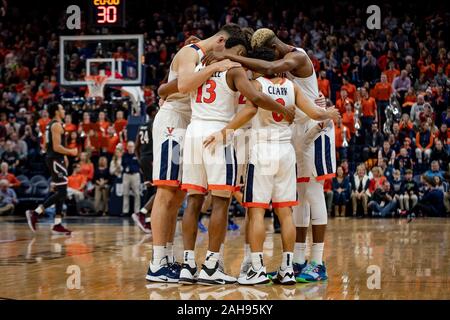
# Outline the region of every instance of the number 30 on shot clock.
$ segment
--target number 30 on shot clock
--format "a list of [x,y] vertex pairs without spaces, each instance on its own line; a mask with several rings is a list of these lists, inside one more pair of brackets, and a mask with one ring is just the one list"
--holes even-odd
[[92,26],[99,27],[125,27],[125,0],[89,0],[90,12],[90,21]]

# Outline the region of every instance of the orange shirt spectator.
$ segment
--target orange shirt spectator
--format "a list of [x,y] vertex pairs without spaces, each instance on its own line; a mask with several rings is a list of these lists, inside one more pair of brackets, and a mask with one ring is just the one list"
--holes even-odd
[[79,173],[75,173],[68,177],[68,187],[79,191],[83,191],[87,181],[85,176],[83,174]]
[[[356,86],[348,82],[343,85],[342,84],[341,90],[344,89],[347,91],[349,99],[350,98],[353,102],[355,98],[356,89]],[[345,80],[344,81],[345,83]]]
[[373,90],[373,97],[378,101],[388,101],[391,95],[393,90],[391,85],[387,82],[383,83],[384,82],[377,82]]
[[352,104],[353,104],[353,100],[347,97],[346,97],[345,93],[343,96],[342,93],[346,91],[344,91],[341,93],[341,97],[336,99],[336,107],[342,115],[345,111],[345,105],[349,103]]
[[15,188],[20,186],[21,184],[20,180],[17,179],[15,175],[10,173],[5,173],[7,174],[0,173],[0,180],[6,180],[9,182],[10,186],[10,187]]
[[80,173],[86,177],[87,179],[87,181],[91,181],[93,179],[94,173],[94,165],[91,163],[80,163]]
[[348,128],[349,128],[351,135],[355,134],[356,131],[355,126],[354,112],[350,110],[351,111],[346,111],[346,112],[342,114],[342,124]]
[[120,140],[118,135],[116,134],[107,138],[106,148],[106,152],[111,155],[113,155],[115,152],[117,145],[118,144]]
[[318,87],[320,92],[327,98],[331,97],[330,96],[330,83],[328,79],[326,78],[325,73],[324,71],[321,71],[321,73],[317,80],[318,82]]
[[415,94],[411,89],[405,96],[403,105],[401,106],[406,107],[408,107],[406,106],[412,107],[412,106],[417,100],[417,98]]
[[38,121],[38,125],[39,129],[43,136],[45,133],[46,127],[51,120],[49,119],[51,118],[40,118]]
[[69,133],[77,131],[77,129],[78,129],[76,125],[72,123],[65,123],[64,125],[64,129],[66,133],[71,134]]
[[374,98],[370,97],[366,98],[364,98],[361,100],[362,112],[363,116],[368,117],[372,117],[376,118],[376,103]]
[[390,69],[385,71],[384,74],[386,75],[388,83],[391,84],[396,77],[400,75],[400,70],[393,68],[395,69]]
[[119,134],[127,125],[127,120],[123,119],[119,119],[121,120],[116,120],[114,123],[114,128],[117,134]]

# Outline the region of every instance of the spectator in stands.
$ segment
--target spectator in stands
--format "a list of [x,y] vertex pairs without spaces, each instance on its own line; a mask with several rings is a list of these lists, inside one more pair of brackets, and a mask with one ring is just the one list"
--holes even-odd
[[110,185],[110,174],[108,166],[107,157],[100,157],[98,161],[98,165],[95,171],[94,179],[95,191],[95,204],[94,204],[96,212],[100,215],[105,215],[108,211],[108,205]]
[[353,100],[348,97],[348,93],[346,89],[341,89],[340,93],[340,97],[336,102],[336,107],[340,112],[342,115],[345,111],[345,105],[349,103],[352,104],[353,102]]
[[348,203],[349,198],[351,189],[348,177],[344,175],[343,169],[339,166],[336,171],[336,177],[333,178],[332,183],[333,194],[334,216],[341,216],[341,213],[344,217],[346,212],[346,207]]
[[122,164],[123,150],[121,145],[118,145],[116,149],[115,150],[114,155],[110,163],[110,175],[116,179],[121,177],[123,171]]
[[423,94],[419,94],[417,97],[417,102],[413,104],[413,105],[410,112],[410,119],[413,123],[415,127],[415,129],[418,129],[420,126],[420,116],[419,118],[420,113],[424,110],[424,105],[425,103],[424,96]]
[[325,71],[321,71],[319,74],[318,81],[318,86],[319,90],[325,97],[329,99],[330,97],[330,83],[328,79],[326,77],[326,73]]
[[372,195],[378,187],[379,189],[387,179],[386,178],[383,174],[383,172],[381,168],[377,166],[374,166],[372,169],[372,177],[369,183],[369,193]]
[[428,162],[430,158],[433,144],[434,140],[433,136],[430,131],[429,124],[425,122],[421,124],[420,129],[416,135],[416,147],[415,152],[418,163],[421,164],[425,161]]
[[123,111],[117,111],[116,116],[116,120],[114,123],[114,127],[115,131],[118,135],[126,128],[127,124],[128,123],[126,119],[124,119],[124,115]]
[[353,216],[357,216],[357,212],[358,204],[362,205],[364,216],[367,216],[368,210],[368,201],[369,197],[367,192],[369,185],[369,178],[366,173],[366,169],[364,164],[362,164],[357,167],[356,173],[352,176],[351,183],[351,190],[352,188],[351,196],[352,204]]
[[379,131],[377,122],[373,122],[371,126],[371,133],[366,133],[365,140],[365,146],[363,150],[364,155],[363,159],[369,161],[369,167],[372,167],[378,159],[378,152],[379,146],[381,146],[384,140],[383,135]]
[[395,159],[395,152],[392,148],[391,150],[391,146],[388,140],[386,140],[383,142],[383,146],[379,149],[378,154],[378,163],[381,163],[381,160],[384,159],[388,159],[387,164],[387,165],[392,166],[394,165]]
[[388,179],[391,185],[392,190],[394,194],[394,199],[396,200],[399,205],[401,210],[403,210],[402,208],[402,204],[400,200],[403,199],[403,193],[402,191],[403,181],[400,170],[395,169],[393,172],[391,179]]
[[376,189],[371,198],[371,200],[368,205],[372,212],[372,217],[383,217],[392,216],[396,208],[397,204],[396,200],[394,198],[394,194],[391,188],[390,181],[384,180],[381,186]]
[[387,81],[391,86],[394,80],[394,79],[400,75],[400,70],[399,70],[395,67],[395,63],[394,61],[390,61],[388,64],[388,69],[382,74],[386,75]]
[[363,86],[360,91],[361,97],[362,116],[361,119],[362,125],[367,128],[371,126],[373,122],[377,122],[377,106],[374,98],[369,96],[367,89]]
[[406,70],[402,70],[399,76],[396,77],[393,82],[392,85],[393,90],[397,97],[397,98],[402,106],[403,102],[404,96],[411,86],[411,81]]
[[389,104],[389,99],[392,93],[392,87],[390,83],[388,82],[386,74],[382,74],[380,82],[376,83],[373,92],[373,97],[375,98],[377,107],[378,107],[378,114],[380,117],[380,123],[384,123],[385,119],[385,109]]
[[373,56],[371,51],[370,50],[366,50],[365,56],[363,57],[361,62],[362,68],[362,74],[363,78],[367,81],[371,81],[375,79],[377,75],[378,70],[376,58]]
[[341,93],[342,95],[342,90],[344,90],[347,92],[348,96],[351,100],[351,101],[355,101],[356,100],[356,96],[355,96],[357,89],[355,85],[350,82],[349,81],[348,77],[344,77],[342,78],[343,84],[341,88]]
[[8,117],[8,122],[5,126],[6,129],[8,134],[12,134],[13,132],[18,133],[21,127],[21,125],[20,124],[16,122],[16,117],[14,113],[10,113]]
[[84,200],[85,196],[84,194],[86,186],[87,180],[85,176],[81,172],[81,167],[79,163],[73,165],[73,173],[68,178],[68,197],[71,198],[75,198],[75,199],[77,203],[83,200]]
[[413,176],[413,170],[409,169],[405,171],[404,180],[402,184],[401,191],[401,195],[399,201],[400,210],[402,211],[402,214],[405,214],[405,210],[407,212],[413,207],[417,204],[418,200],[419,189],[418,184],[414,181]]
[[14,150],[15,146],[13,142],[9,140],[5,142],[5,150],[2,155],[1,158],[2,161],[7,163],[9,167],[9,170],[13,173],[15,173],[17,168],[19,164],[19,154]]
[[441,217],[445,216],[444,199],[444,195],[442,190],[436,188],[436,183],[434,178],[426,175],[422,177],[425,187],[425,192],[416,205],[412,208],[412,212],[419,216]]
[[347,157],[347,152],[351,138],[351,133],[349,128],[342,124],[342,118],[339,118],[335,126],[335,142],[337,153],[338,156],[340,160],[348,158]]
[[86,152],[82,152],[80,155],[80,159],[79,163],[80,167],[80,173],[86,177],[87,182],[91,182],[94,176],[94,166],[92,162],[91,163],[90,155]]
[[1,169],[0,176],[0,180],[4,180],[8,181],[10,187],[15,188],[19,187],[21,183],[16,177],[14,174],[10,173],[9,172],[9,167],[7,163],[6,162],[2,162],[0,167]]
[[39,152],[39,140],[35,133],[30,125],[25,125],[24,131],[23,135],[21,139],[27,144],[28,156],[32,157],[38,154]]
[[124,153],[122,158],[123,178],[123,215],[125,216],[129,215],[129,203],[130,191],[133,191],[134,199],[134,212],[139,212],[141,204],[140,201],[140,187],[141,183],[140,170],[139,162],[135,153],[135,145],[133,141],[129,141],[127,144],[127,152]]
[[402,174],[403,173],[407,170],[412,170],[413,168],[414,163],[410,156],[409,155],[406,148],[401,148],[399,154],[396,158],[395,162],[394,163],[394,168],[400,170]]
[[0,214],[11,213],[14,211],[15,206],[18,202],[17,196],[15,192],[12,188],[9,188],[9,183],[7,180],[3,179],[4,180],[0,180]]
[[431,161],[438,161],[440,168],[442,168],[446,170],[449,170],[449,156],[447,150],[444,149],[444,146],[441,140],[435,138],[434,143],[434,147],[432,150],[430,158]]
[[70,114],[66,114],[64,122],[64,129],[67,136],[70,136],[72,132],[76,132],[77,131],[77,127],[72,121],[72,115]]
[[438,161],[435,161],[431,162],[431,169],[425,172],[425,176],[434,178],[433,177],[437,176],[442,180],[444,180],[444,173],[440,168],[439,162]]

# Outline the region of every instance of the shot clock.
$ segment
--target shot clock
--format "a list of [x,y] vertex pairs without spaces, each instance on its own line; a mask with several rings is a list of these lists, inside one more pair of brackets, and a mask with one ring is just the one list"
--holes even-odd
[[90,25],[97,27],[125,27],[125,0],[89,0],[90,20]]

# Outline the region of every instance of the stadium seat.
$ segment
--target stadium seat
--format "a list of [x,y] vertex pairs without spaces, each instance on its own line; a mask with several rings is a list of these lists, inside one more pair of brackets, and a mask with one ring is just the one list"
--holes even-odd
[[47,182],[48,181],[42,180],[44,181],[39,181],[34,184],[33,187],[33,192],[34,196],[39,197],[46,197],[49,192],[49,186]]
[[26,176],[24,175],[20,175],[16,177],[19,181],[23,182],[25,181],[29,181],[29,178]]
[[30,183],[34,185],[38,182],[43,181],[47,182],[47,178],[41,175],[37,175],[33,176],[30,180]]
[[33,192],[33,188],[31,183],[27,180],[24,180],[18,188],[17,193],[19,198],[24,197],[30,197]]

